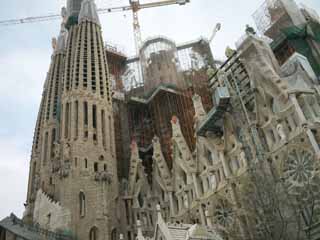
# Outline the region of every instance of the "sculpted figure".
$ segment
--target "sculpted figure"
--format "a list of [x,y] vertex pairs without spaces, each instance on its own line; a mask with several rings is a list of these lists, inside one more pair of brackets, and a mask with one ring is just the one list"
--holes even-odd
[[60,173],[60,177],[64,178],[68,177],[71,169],[71,165],[69,160],[66,161],[65,160],[61,168]]
[[243,149],[240,153],[239,160],[240,158],[240,163],[242,168],[246,168],[247,166],[247,161],[246,156],[244,151]]
[[184,206],[187,210],[189,207],[189,203],[187,194],[184,194],[183,198],[184,202]]
[[64,147],[63,157],[64,161],[72,159],[71,158],[71,148],[69,143],[66,143]]
[[60,145],[57,141],[56,143],[55,141],[54,146],[53,152],[54,156],[54,160],[59,160],[60,158]]
[[56,38],[52,38],[52,46],[53,50],[56,50],[57,46],[57,39]]
[[285,132],[284,127],[281,123],[280,121],[279,123],[278,123],[276,128],[281,140],[282,141],[286,142],[287,141],[287,137]]

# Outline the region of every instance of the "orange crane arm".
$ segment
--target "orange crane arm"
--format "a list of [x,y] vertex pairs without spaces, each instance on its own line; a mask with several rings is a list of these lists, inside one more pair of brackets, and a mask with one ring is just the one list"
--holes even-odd
[[176,4],[181,5],[185,5],[185,4],[190,2],[190,0],[166,0],[164,1],[153,2],[147,3],[139,4],[139,9],[143,9],[148,8],[158,7],[170,5]]
[[[52,15],[40,16],[23,18],[17,19],[4,20],[0,21],[0,26],[5,26],[21,24],[39,22],[55,20],[61,18],[61,14],[54,14]],[[140,4],[138,2],[137,9],[137,10],[142,9],[169,5],[176,4],[183,5],[191,1],[189,0],[166,0],[162,1],[155,2]],[[134,10],[133,4],[130,4],[132,5],[107,8],[100,8],[99,7],[98,12],[102,14],[106,13],[117,12],[127,11]]]

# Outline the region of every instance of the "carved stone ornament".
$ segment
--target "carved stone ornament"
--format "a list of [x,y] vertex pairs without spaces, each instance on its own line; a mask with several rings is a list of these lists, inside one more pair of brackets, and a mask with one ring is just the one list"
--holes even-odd
[[66,161],[65,160],[61,167],[60,172],[60,176],[61,178],[65,178],[69,176],[71,168],[71,164],[69,160]]
[[71,147],[69,143],[66,143],[63,150],[63,157],[64,161],[66,161],[71,159]]
[[287,141],[287,137],[285,132],[283,124],[279,123],[278,123],[276,128],[282,142],[283,141]]
[[112,182],[112,176],[107,170],[103,170],[105,171],[97,172],[95,175],[95,181],[100,182],[105,182],[109,184],[113,183]]
[[316,173],[316,168],[313,155],[312,153],[304,149],[298,148],[299,149],[294,149],[289,152],[288,157],[284,162],[283,171],[283,176],[284,180],[289,192],[293,194],[298,191],[305,187],[307,184],[311,182]]
[[214,212],[214,218],[216,222],[220,227],[227,228],[232,226],[235,222],[235,214],[232,208],[229,203],[225,200],[220,200],[218,204],[216,206]]

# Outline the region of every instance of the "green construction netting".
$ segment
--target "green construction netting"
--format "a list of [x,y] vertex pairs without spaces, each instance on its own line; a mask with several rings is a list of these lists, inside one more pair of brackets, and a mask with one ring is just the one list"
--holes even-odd
[[66,26],[67,30],[68,29],[73,25],[77,24],[78,22],[78,17],[76,16],[70,16],[67,21]]
[[308,33],[312,36],[314,40],[320,43],[320,24],[316,22],[310,22],[309,25],[309,29]]
[[294,47],[298,53],[302,54],[302,55],[306,56],[311,66],[317,75],[320,75],[320,66],[319,61],[320,59],[318,59],[318,61],[315,59],[314,54],[311,47],[310,48],[309,44],[306,39],[290,39],[288,40],[290,44],[290,45]]
[[316,41],[320,43],[320,24],[316,22],[312,21],[309,22],[301,26],[294,26],[283,29],[282,32],[285,36],[289,39],[303,38],[310,37]]
[[287,28],[281,30],[284,35],[285,35],[287,39],[291,39],[304,38],[307,36],[307,25],[302,25],[304,26],[294,26]]
[[282,33],[271,45],[272,49],[278,48],[284,41],[288,41],[290,46],[291,46],[299,53],[307,57],[310,64],[317,75],[320,75],[320,59],[316,59],[314,50],[310,47],[310,43],[308,40],[308,38],[314,39],[316,42],[320,43],[320,24],[316,22],[311,21],[301,26],[294,26],[282,29]]

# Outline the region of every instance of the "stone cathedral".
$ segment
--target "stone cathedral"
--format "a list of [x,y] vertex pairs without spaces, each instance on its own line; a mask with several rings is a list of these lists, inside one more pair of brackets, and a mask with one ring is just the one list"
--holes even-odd
[[35,129],[29,173],[28,191],[24,215],[21,220],[13,214],[0,222],[0,240],[41,240],[45,239],[78,240],[259,240],[320,240],[320,19],[317,13],[306,6],[299,6],[292,0],[267,0],[254,15],[259,34],[250,25],[236,44],[236,49],[226,48],[226,61],[214,60],[208,42],[205,38],[179,45],[164,36],[145,40],[138,56],[128,58],[117,50],[106,47],[96,6],[93,0],[68,0],[66,9],[62,10],[62,22],[59,37],[52,41],[53,52],[49,69],[44,85],[41,102]]

